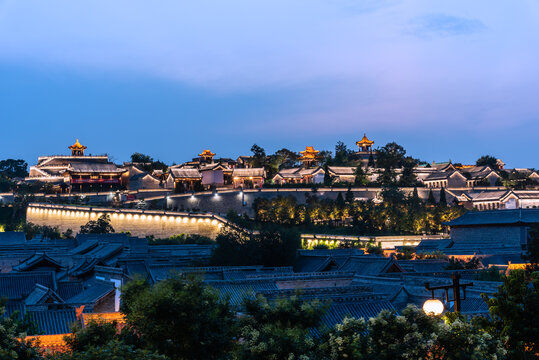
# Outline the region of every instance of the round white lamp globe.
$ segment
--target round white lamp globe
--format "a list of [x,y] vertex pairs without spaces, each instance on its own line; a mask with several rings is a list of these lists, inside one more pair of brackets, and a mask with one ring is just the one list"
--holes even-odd
[[428,315],[433,315],[437,316],[443,313],[444,309],[444,305],[443,304],[440,300],[436,299],[430,299],[426,301],[425,302],[423,306],[423,311]]

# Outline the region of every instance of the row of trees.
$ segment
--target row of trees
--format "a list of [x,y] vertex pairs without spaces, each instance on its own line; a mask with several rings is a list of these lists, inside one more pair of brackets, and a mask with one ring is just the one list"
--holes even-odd
[[[484,297],[489,306],[490,318],[476,317],[470,321],[456,313],[448,313],[443,317],[428,316],[414,306],[409,306],[400,313],[385,310],[372,319],[347,318],[334,326],[325,315],[331,304],[323,301],[305,299],[300,294],[271,301],[261,296],[246,296],[239,314],[230,304],[229,300],[197,278],[171,277],[152,286],[140,278],[123,287],[121,311],[125,314],[126,323],[119,332],[117,324],[92,322],[85,329],[74,328],[73,333],[67,340],[68,349],[67,353],[47,355],[48,360],[146,359],[177,360],[205,359],[272,360],[283,359],[386,360],[423,359],[427,360],[510,359],[539,359],[539,314],[536,310],[539,305],[539,274],[518,270],[505,277],[502,286],[492,297]],[[0,318],[0,357],[8,359],[42,359],[31,344],[16,341],[17,332],[16,327],[9,318]]]
[[355,201],[353,193],[349,189],[344,196],[340,192],[336,199],[321,199],[315,194],[308,194],[305,204],[300,204],[295,197],[291,196],[270,199],[258,198],[254,201],[255,221],[261,223],[269,223],[285,225],[299,225],[313,229],[322,226],[329,226],[338,227],[347,226],[352,227],[355,233],[371,235],[378,234],[410,234],[437,233],[443,230],[443,223],[459,216],[465,211],[459,207],[448,207],[443,190],[440,200],[437,204],[433,195],[425,202],[420,199],[416,190],[407,197],[396,188],[388,187],[382,191],[383,202],[377,205],[372,201]]

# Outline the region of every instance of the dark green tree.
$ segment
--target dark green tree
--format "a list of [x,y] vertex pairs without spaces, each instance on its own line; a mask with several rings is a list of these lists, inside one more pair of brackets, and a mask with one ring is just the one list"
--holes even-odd
[[18,178],[23,178],[29,175],[27,171],[28,166],[27,162],[21,159],[7,159],[0,161],[0,178],[4,177],[9,179]]
[[336,144],[335,149],[335,156],[333,161],[333,165],[339,166],[343,166],[347,164],[348,163],[348,159],[351,152],[347,147],[342,141],[340,141]]
[[117,339],[118,331],[118,325],[116,321],[111,322],[99,321],[91,321],[83,328],[79,325],[75,325],[72,329],[70,336],[66,336],[64,340],[68,348],[72,352],[83,352],[93,347],[105,344],[114,339]]
[[396,169],[403,166],[406,153],[405,149],[401,146],[394,142],[385,145],[377,150],[377,154],[376,163],[377,167],[383,169],[383,170],[378,179],[379,183],[383,186],[388,186],[396,184]]
[[359,164],[356,169],[355,174],[355,182],[354,180],[355,185],[363,186],[368,184],[368,182],[369,182],[366,174],[361,164]]
[[136,152],[131,155],[131,162],[136,163],[151,163],[153,162],[153,158],[148,155],[143,154],[138,152]]
[[327,165],[332,165],[333,163],[333,161],[332,152],[327,150],[323,150],[318,153],[318,163],[324,166]]
[[536,268],[538,267],[539,263],[539,225],[534,225],[529,228],[528,233],[527,250],[523,257],[524,259],[528,261]]
[[523,270],[512,270],[504,280],[503,285],[499,287],[497,292],[491,297],[483,295],[489,306],[489,310],[491,318],[490,329],[493,336],[497,338],[507,339],[505,342],[508,353],[508,359],[522,360],[535,359],[539,359],[539,313],[537,310],[539,307],[539,272],[535,272],[528,274]]
[[447,201],[446,196],[445,189],[442,187],[440,191],[440,195],[439,206],[443,207],[447,206]]
[[147,350],[137,348],[133,346],[117,340],[113,340],[90,347],[83,351],[72,352],[70,351],[63,353],[57,353],[46,358],[48,360],[101,360],[105,359],[124,360],[167,360],[167,357]]
[[95,234],[99,234],[114,233],[115,231],[111,224],[110,216],[107,214],[103,214],[96,220],[89,220],[86,224],[81,226],[80,233]]
[[290,266],[294,261],[296,250],[301,248],[301,240],[299,234],[293,229],[289,229],[278,227],[274,225],[265,227],[259,234],[248,234],[244,232],[233,230],[227,230],[220,233],[216,239],[217,245],[211,260],[212,264],[222,266],[253,265],[276,266]]
[[279,168],[292,168],[296,166],[297,166],[299,156],[297,153],[285,148],[284,148],[275,152],[275,156],[279,157],[280,161]]
[[373,155],[372,152],[369,156],[368,160],[368,164],[366,165],[370,168],[372,168],[376,167],[376,163]]
[[257,167],[255,168],[263,167],[267,164],[266,163],[267,158],[265,150],[261,147],[256,144],[254,144],[251,148],[251,152],[253,153],[251,161],[252,161],[252,167]]
[[222,299],[216,291],[206,286],[200,278],[187,278],[173,277],[159,282],[153,286],[142,280],[136,280],[129,283],[123,288],[121,310],[125,315],[127,324],[140,338],[147,349],[156,351],[167,356],[171,359],[185,360],[194,359],[227,359],[229,351],[234,347],[233,335],[234,331],[235,315],[230,307],[228,299]]
[[279,298],[272,302],[260,295],[253,299],[245,299],[245,315],[240,320],[239,338],[244,339],[234,355],[234,359],[243,360],[304,359],[314,358],[316,354],[316,345],[315,336],[312,330],[318,328],[321,319],[328,305],[317,300],[305,301],[301,299],[300,295],[296,294],[288,298]]
[[414,170],[417,165],[417,160],[411,157],[407,157],[403,159],[402,166],[402,173],[399,181],[399,185],[405,187],[409,187],[417,185],[417,178],[415,174]]
[[329,167],[326,163],[326,165],[324,165],[324,180],[323,178],[324,185],[329,186],[331,186],[333,181],[332,180],[331,176],[329,172]]
[[410,195],[410,200],[411,210],[415,213],[417,213],[421,207],[422,203],[421,199],[419,198],[418,191],[416,187],[414,187],[414,189],[411,196]]
[[497,158],[493,156],[489,155],[484,155],[477,159],[476,164],[476,166],[488,166],[492,168],[493,169],[497,169],[498,167],[497,162]]
[[35,345],[25,340],[20,341],[16,339],[25,335],[17,332],[21,329],[17,321],[12,317],[4,316],[5,310],[4,304],[0,302],[0,359],[35,360],[40,360],[42,359],[38,350]]
[[336,199],[335,203],[337,207],[342,209],[345,205],[345,201],[343,197],[341,192],[339,192],[336,198]]
[[158,160],[154,160],[151,156],[137,152],[136,152],[131,155],[131,162],[136,163],[138,167],[147,172],[152,172],[155,170],[161,170],[165,171],[168,169],[168,165]]
[[436,205],[436,201],[433,194],[432,189],[431,190],[430,188],[428,197],[427,202],[427,204],[432,206],[435,205]]
[[349,185],[345,195],[345,199],[346,203],[350,204],[353,203],[354,199],[355,199],[354,194],[352,191],[351,185]]

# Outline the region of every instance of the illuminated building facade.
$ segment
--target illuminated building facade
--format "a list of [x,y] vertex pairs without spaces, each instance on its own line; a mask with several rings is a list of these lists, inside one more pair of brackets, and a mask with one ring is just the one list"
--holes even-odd
[[266,173],[263,168],[249,168],[245,169],[234,169],[232,174],[233,178],[233,188],[243,188],[248,189],[257,188],[261,188],[265,181]]
[[61,155],[47,156],[39,157],[36,165],[30,167],[29,175],[25,180],[30,182],[37,181],[53,184],[53,188],[57,191],[62,192],[102,192],[119,190],[123,188],[122,175],[126,170],[117,166],[109,160],[107,155],[92,156],[84,155],[84,151],[88,147],[81,145],[77,138],[76,143],[68,147],[72,152],[70,156]]
[[376,158],[376,151],[372,148],[375,142],[371,140],[364,134],[363,138],[355,143],[358,147],[358,151],[353,154],[353,159],[360,161],[363,166],[368,165],[368,163]]
[[313,146],[307,146],[305,150],[300,152],[301,156],[298,160],[302,162],[303,163],[303,167],[307,168],[315,166],[319,161],[319,156],[317,155],[321,152],[317,150],[315,150]]

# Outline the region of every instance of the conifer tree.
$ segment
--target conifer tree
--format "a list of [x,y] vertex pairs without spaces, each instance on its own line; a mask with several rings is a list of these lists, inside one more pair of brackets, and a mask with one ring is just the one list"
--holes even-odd
[[367,166],[372,168],[376,167],[374,158],[372,153],[369,155],[368,164]]
[[421,203],[421,199],[419,198],[418,191],[416,187],[414,187],[414,189],[410,198],[410,200],[411,206],[414,211],[417,211],[420,207]]
[[338,208],[343,208],[345,204],[345,201],[343,197],[341,192],[339,192],[336,199],[336,204]]
[[351,183],[348,187],[347,191],[345,195],[345,199],[347,203],[352,203],[354,200],[354,195],[351,189]]
[[427,202],[430,205],[436,205],[436,201],[433,194],[432,190],[433,189],[429,190],[429,194]]
[[324,167],[324,185],[329,186],[332,184],[332,180],[330,175],[329,172],[328,166],[327,163]]
[[445,191],[443,187],[442,187],[440,191],[440,197],[439,206],[443,206],[443,207],[447,206],[447,203]]
[[366,174],[361,165],[362,164],[359,164],[356,169],[355,174],[355,185],[365,185],[369,182],[368,181]]

